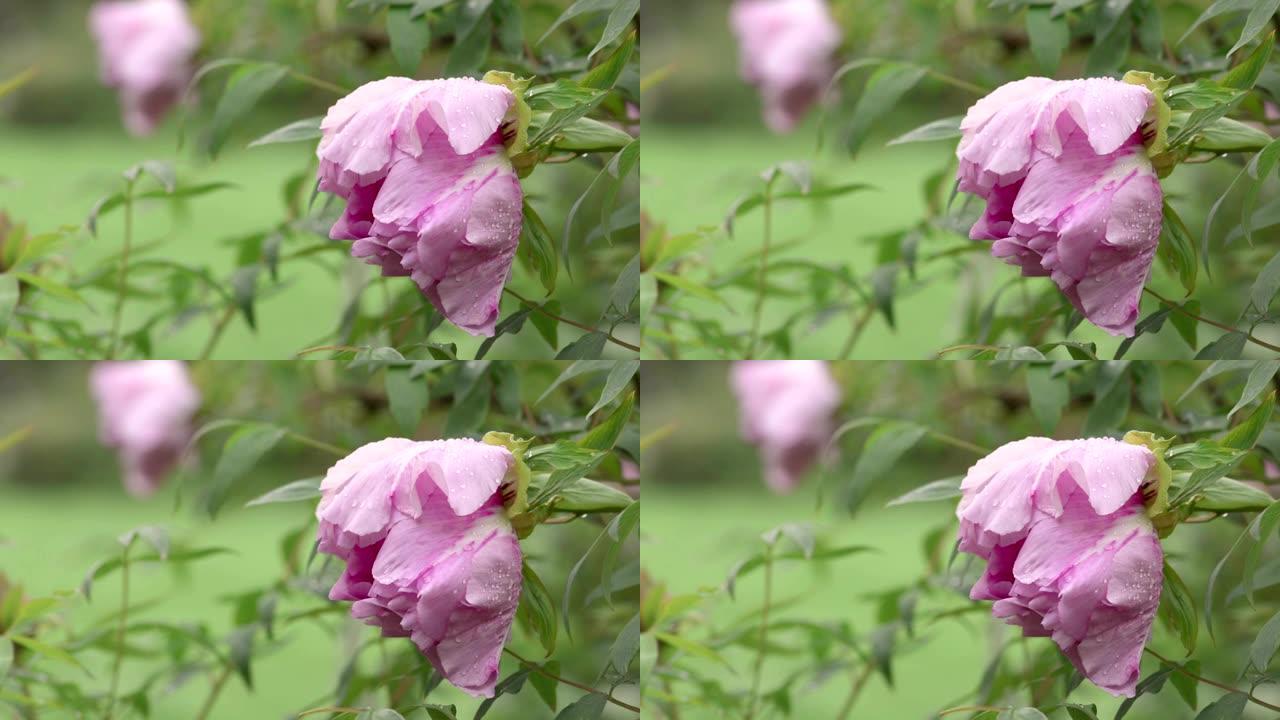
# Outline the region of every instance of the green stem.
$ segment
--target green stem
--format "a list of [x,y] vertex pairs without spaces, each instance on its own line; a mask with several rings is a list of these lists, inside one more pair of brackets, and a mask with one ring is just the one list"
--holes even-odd
[[772,181],[768,181],[765,186],[763,205],[763,240],[760,256],[757,287],[757,295],[754,310],[748,357],[755,358],[760,336],[760,328],[762,321],[762,314],[767,288],[767,271],[772,232]]
[[838,720],[847,720],[850,716],[853,707],[862,690],[865,686],[871,675],[874,668],[873,664],[868,662],[864,664],[863,668],[854,679],[850,692],[843,703],[841,708],[837,716]]
[[935,430],[929,429],[929,433],[931,437],[940,442],[962,449],[967,450],[982,456],[988,455],[991,451],[978,445]]
[[351,453],[342,448],[301,434],[290,430],[286,433],[288,437],[301,444],[330,453],[338,457],[345,457]]
[[115,641],[115,656],[111,676],[107,710],[105,716],[106,720],[110,720],[114,715],[115,704],[118,693],[120,672],[122,667],[128,618],[130,583],[130,575],[129,556],[130,546],[126,545],[122,553],[122,560],[121,571],[122,575],[121,610],[118,620]]
[[875,305],[869,303],[863,312],[857,319],[852,330],[850,335],[846,340],[840,352],[839,357],[843,359],[848,359],[852,352],[854,347],[873,316],[875,311]]
[[215,324],[214,328],[199,357],[200,360],[206,360],[210,358],[215,348],[222,337],[228,325],[235,315],[236,309],[234,306],[229,306]]
[[220,694],[230,677],[232,669],[229,664],[224,666],[222,671],[216,679],[211,687],[210,692],[196,717],[196,720],[207,720]]
[[118,274],[118,295],[114,310],[108,357],[116,360],[120,336],[123,310],[127,293],[127,278],[128,266],[133,230],[133,191],[134,181],[130,180],[126,184],[124,199],[124,229],[123,248],[120,258]]
[[1150,648],[1144,648],[1145,651],[1168,665],[1178,672],[1197,681],[1231,693],[1237,693],[1245,695],[1248,700],[1260,706],[1275,711],[1280,711],[1280,705],[1275,705],[1264,701],[1258,698],[1251,693],[1240,689],[1199,676],[1185,669],[1179,664],[1164,657]]
[[532,309],[533,311],[560,322],[588,332],[605,334],[608,341],[632,351],[639,352],[639,347],[616,338],[610,333],[588,325],[559,316],[547,311],[539,304],[524,297],[507,286],[504,291]]
[[1257,338],[1249,332],[1197,315],[1186,310],[1179,304],[1161,295],[1152,289],[1144,287],[1144,291],[1172,309],[1199,322],[1204,323],[1228,332],[1244,334],[1248,341],[1265,348],[1280,353],[1280,346],[1268,343]]
[[763,672],[763,667],[767,653],[767,642],[769,615],[772,593],[773,569],[773,545],[769,544],[764,557],[764,591],[761,610],[761,622],[758,640],[758,654],[753,668],[751,692],[746,720],[750,720],[755,717],[760,699],[760,688]]
[[989,90],[980,86],[930,68],[926,71],[934,78],[945,83],[974,93],[981,96],[989,94]]
[[350,90],[341,86],[290,68],[288,73],[295,79],[306,84],[344,96],[350,93]]
[[508,648],[504,648],[503,651],[518,661],[529,670],[555,681],[592,694],[603,696],[606,701],[633,712],[640,713],[641,708],[616,699],[610,694],[584,684],[560,677],[547,671],[541,666],[524,658]]

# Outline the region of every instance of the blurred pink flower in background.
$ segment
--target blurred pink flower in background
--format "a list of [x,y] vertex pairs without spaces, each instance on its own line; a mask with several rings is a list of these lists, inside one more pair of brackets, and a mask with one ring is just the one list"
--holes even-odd
[[789,360],[766,361],[752,360],[735,362],[731,370],[731,384],[739,403],[741,432],[745,440],[759,447],[764,464],[766,481],[774,491],[785,494],[798,485],[803,475],[819,458],[833,431],[832,418],[841,400],[841,392],[823,361]]
[[739,44],[740,65],[743,78],[758,88],[763,99],[765,123],[776,133],[790,132],[814,103],[819,101],[834,73],[833,56],[841,41],[841,31],[834,21],[825,0],[737,0],[731,8],[730,23]]
[[508,449],[467,439],[421,441],[393,438],[364,445],[329,469],[321,485],[322,498],[317,508],[319,551],[341,558],[348,566],[330,592],[330,599],[352,601],[352,616],[381,629],[385,637],[408,637],[448,681],[473,696],[493,696],[502,650],[510,634],[522,588],[522,555],[518,540],[504,509],[501,487],[515,460]]
[[1142,127],[1154,97],[1148,88],[1105,78],[1063,81],[1031,77],[1003,85],[973,105],[960,125],[963,135],[957,148],[959,189],[985,198],[987,209],[971,230],[970,238],[994,241],[991,254],[1021,268],[1024,276],[1050,276],[1071,302],[1091,322],[1113,335],[1132,336],[1142,290],[1151,270],[1162,226],[1162,190],[1143,143]]
[[192,58],[201,43],[200,33],[191,21],[186,4],[181,0],[103,0],[94,4],[89,11],[89,26],[98,46],[102,79],[105,84],[119,90],[123,119],[127,129],[135,135],[150,135],[173,106],[180,101],[192,76]]
[[1142,487],[1156,460],[1150,449],[1107,438],[1061,441],[1032,437],[1003,445],[971,467],[961,485],[963,496],[958,506],[960,549],[988,560],[986,571],[970,592],[972,600],[994,600],[993,615],[1023,629],[1024,635],[1051,637],[1078,670],[1099,687],[1115,695],[1133,697],[1139,674],[1139,665],[1159,605],[1163,573],[1162,545],[1144,507]]
[[191,421],[201,402],[200,393],[191,381],[185,365],[179,361],[150,360],[123,362],[101,362],[94,365],[90,374],[90,388],[98,407],[100,434],[102,443],[118,450],[126,489],[135,496],[148,496],[162,486],[170,473],[178,464],[192,435]]
[[353,241],[352,254],[382,268],[383,276],[409,276],[447,319],[472,335],[493,335],[503,287],[509,276],[522,228],[522,188],[504,147],[502,126],[516,98],[508,88],[467,78],[419,81],[395,76],[365,84],[332,105],[321,125],[323,136],[317,148],[319,188],[347,199],[346,211],[331,229],[330,238]]

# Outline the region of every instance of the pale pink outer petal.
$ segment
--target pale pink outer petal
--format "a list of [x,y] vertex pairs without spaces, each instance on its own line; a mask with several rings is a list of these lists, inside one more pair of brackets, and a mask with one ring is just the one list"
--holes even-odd
[[320,188],[347,198],[349,206],[330,231],[330,238],[353,240],[352,255],[382,268],[383,275],[409,276],[448,320],[473,335],[493,336],[503,288],[511,273],[523,222],[523,192],[499,131],[515,98],[506,87],[463,78],[423,81],[389,77],[363,86],[333,106],[321,126],[324,134],[318,147]]
[[1029,438],[1005,445],[976,463],[962,483],[960,549],[988,559],[987,569],[969,593],[974,600],[994,600],[992,615],[1022,628],[1027,636],[1049,636],[1090,680],[1112,694],[1133,696],[1143,647],[1149,639],[1161,589],[1163,556],[1157,535],[1144,509],[1141,487],[1156,459],[1149,449],[1106,438],[1065,441]]
[[738,361],[731,367],[731,384],[740,406],[740,426],[744,440],[760,447],[769,486],[777,492],[788,492],[796,486],[803,475],[818,458],[833,432],[832,419],[842,394],[823,361],[794,360],[790,361]]
[[1151,271],[1162,223],[1162,191],[1146,151],[1140,129],[1154,100],[1148,88],[1105,78],[1064,81],[1028,78],[1003,86],[977,102],[961,124],[963,135],[957,148],[959,188],[988,200],[987,210],[969,232],[972,239],[993,240],[992,254],[1022,268],[1024,275],[1050,276],[1076,308],[1096,325],[1114,335],[1133,336],[1142,289]]

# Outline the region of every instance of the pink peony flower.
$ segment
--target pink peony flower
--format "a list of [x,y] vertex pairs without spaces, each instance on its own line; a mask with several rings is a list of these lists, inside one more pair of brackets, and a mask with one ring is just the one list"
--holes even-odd
[[832,58],[841,41],[841,31],[832,18],[825,0],[737,0],[731,8],[730,23],[740,45],[740,65],[743,78],[758,88],[762,96],[766,124],[777,133],[789,132],[796,126],[809,108],[819,100],[834,72]]
[[1162,190],[1144,147],[1142,125],[1154,98],[1147,88],[1106,78],[1060,81],[1031,77],[1002,86],[973,105],[960,125],[963,135],[957,148],[959,189],[985,198],[987,211],[970,230],[971,239],[993,240],[992,254],[1020,267],[1024,276],[1050,276],[1075,307],[1094,324],[1114,335],[1133,336],[1141,293],[1152,266],[1162,225]]
[[200,33],[192,22],[183,0],[104,0],[93,4],[89,14],[89,25],[98,45],[102,79],[105,85],[119,89],[123,119],[127,129],[134,135],[150,135],[167,113],[182,97],[193,74],[191,60],[200,44]]
[[744,439],[760,448],[768,485],[776,492],[785,493],[795,489],[803,475],[818,459],[832,432],[832,415],[840,403],[841,393],[823,361],[791,360],[787,361],[741,361],[734,363],[731,372],[731,383],[740,405],[740,427]]
[[352,601],[352,616],[380,629],[385,637],[409,637],[431,663],[451,683],[473,696],[493,697],[502,650],[510,634],[522,587],[522,556],[517,537],[506,514],[500,489],[515,460],[507,449],[467,439],[418,442],[397,437],[365,445],[331,467],[321,485],[322,498],[317,508],[319,551],[344,559],[347,569],[330,591],[330,599]]
[[1143,485],[1157,458],[1148,448],[1107,438],[1061,441],[1033,437],[1006,444],[973,465],[962,483],[963,496],[958,506],[960,549],[987,559],[988,567],[969,595],[974,600],[994,600],[993,615],[1023,629],[1024,635],[1051,637],[1076,668],[1096,685],[1115,695],[1133,697],[1143,649],[1151,634],[1162,586],[1163,558],[1160,542],[1143,503]]
[[179,462],[192,435],[191,421],[201,402],[200,393],[191,381],[185,365],[179,361],[151,360],[124,362],[102,362],[94,365],[90,374],[90,388],[98,407],[101,442],[118,450],[126,489],[135,496],[148,496],[156,491]]
[[505,150],[502,126],[516,98],[508,88],[467,78],[419,81],[393,76],[364,85],[332,105],[321,125],[323,136],[317,148],[319,188],[347,199],[346,211],[331,229],[330,238],[353,241],[352,254],[382,268],[383,276],[409,276],[445,317],[472,335],[493,335],[502,289],[511,272],[522,226],[522,188]]

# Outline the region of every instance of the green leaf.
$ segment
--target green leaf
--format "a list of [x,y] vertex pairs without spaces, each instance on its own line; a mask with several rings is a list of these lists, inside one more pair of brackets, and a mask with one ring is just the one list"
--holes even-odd
[[714,649],[683,636],[662,632],[654,632],[653,634],[659,641],[687,654],[717,663],[727,668],[732,668],[731,664],[719,653]]
[[1166,200],[1163,205],[1163,213],[1164,219],[1158,251],[1161,257],[1177,273],[1180,283],[1189,295],[1196,288],[1198,268],[1198,254],[1197,247],[1181,217]]
[[1274,49],[1275,39],[1275,32],[1271,31],[1263,40],[1246,58],[1230,70],[1222,80],[1222,84],[1226,86],[1244,90],[1252,89],[1270,58]]
[[1176,44],[1181,45],[1191,33],[1204,23],[1220,15],[1245,10],[1253,6],[1254,0],[1215,0],[1193,23],[1184,33]]
[[1060,422],[1062,414],[1070,399],[1069,383],[1065,375],[1054,375],[1052,365],[1028,365],[1026,369],[1026,379],[1031,409],[1046,434],[1052,435]]
[[1240,398],[1227,415],[1229,418],[1242,408],[1249,404],[1271,385],[1271,381],[1280,369],[1280,360],[1259,361],[1250,371]]
[[1050,75],[1055,74],[1062,56],[1070,41],[1070,32],[1066,15],[1053,13],[1053,8],[1047,6],[1028,6],[1026,12],[1026,23],[1027,35],[1030,40],[1032,53],[1040,66],[1041,70]]
[[1252,219],[1259,195],[1264,185],[1280,160],[1280,138],[1277,138],[1253,156],[1246,169],[1247,173],[1253,180],[1246,190],[1241,207],[1241,226],[1247,241],[1252,243]]
[[867,438],[854,468],[852,478],[844,491],[844,505],[850,513],[855,512],[869,493],[874,482],[889,472],[907,452],[911,450],[929,431],[925,427],[908,421],[890,420],[880,424]]
[[847,145],[850,155],[856,155],[875,122],[889,112],[926,74],[926,68],[911,64],[896,62],[887,62],[879,67],[871,74],[855,107],[847,133]]
[[250,471],[288,432],[282,427],[263,423],[251,423],[242,427],[228,437],[217,462],[205,502],[206,511],[212,516],[217,514],[233,484]]
[[0,337],[4,336],[11,318],[19,300],[19,280],[12,274],[0,274]]
[[650,275],[662,283],[681,291],[707,301],[718,303],[731,310],[732,306],[714,290],[694,281],[679,275],[657,271],[650,271]]
[[12,276],[18,280],[30,285],[47,294],[67,301],[80,303],[87,307],[93,307],[77,292],[71,288],[47,277],[25,272],[13,272]]
[[612,89],[631,58],[637,42],[637,32],[631,32],[624,40],[609,56],[599,63],[583,77],[581,84],[586,87],[604,90]]
[[607,377],[600,397],[587,414],[588,418],[610,403],[624,390],[630,385],[632,379],[639,369],[640,364],[639,360],[626,360],[616,362]]
[[[617,152],[634,140],[633,136],[613,125],[585,117],[581,117],[561,125],[551,145],[552,149],[569,152]],[[547,113],[537,113],[532,124],[542,128],[549,119]]]
[[559,258],[557,246],[544,222],[526,198],[523,204],[523,213],[525,221],[523,225],[519,250],[538,275],[540,283],[549,295],[555,290],[559,266]]
[[609,656],[609,665],[615,672],[618,677],[625,677],[632,662],[636,657],[639,650],[640,628],[640,614],[636,613],[619,633],[610,649]]
[[1191,675],[1199,676],[1200,672],[1200,663],[1196,659],[1180,664],[1190,675],[1180,672],[1174,672],[1169,677],[1169,681],[1191,710],[1195,710],[1198,705],[1198,680]]
[[1238,720],[1243,717],[1243,712],[1248,700],[1245,694],[1238,692],[1233,692],[1223,696],[1213,703],[1207,706],[1197,715],[1195,720]]
[[886,145],[895,145],[909,143],[930,141],[955,138],[961,136],[960,125],[963,116],[952,116],[929,122],[889,141]]
[[268,504],[308,500],[321,496],[320,483],[323,478],[315,477],[298,480],[276,488],[246,503],[246,507]]
[[523,589],[517,610],[517,617],[523,627],[529,630],[539,641],[547,657],[554,653],[556,645],[559,625],[554,602],[543,581],[526,561],[522,566],[523,582]]
[[1239,359],[1242,353],[1247,339],[1246,333],[1237,331],[1225,334],[1202,348],[1195,357],[1196,360]]
[[387,9],[386,26],[392,55],[403,70],[411,76],[415,74],[421,63],[423,56],[430,44],[431,35],[427,20],[420,13],[415,16],[413,7],[393,6]]
[[320,124],[323,118],[317,115],[292,122],[264,135],[249,143],[247,147],[254,147],[271,144],[298,142],[315,139],[321,137]]
[[1267,493],[1253,486],[1223,476],[1202,489],[1192,505],[1192,510],[1224,513],[1235,512],[1254,512],[1263,510],[1275,500]]
[[1277,253],[1270,259],[1259,273],[1250,290],[1250,301],[1259,312],[1266,313],[1280,288],[1280,253]]
[[640,0],[615,0],[615,4],[607,19],[605,28],[600,39],[588,55],[593,56],[602,49],[616,41],[630,26],[633,18],[638,14],[640,6]]
[[[616,512],[624,509],[633,502],[632,498],[624,492],[587,478],[578,478],[560,486],[554,493],[549,503],[553,510],[578,513]],[[530,492],[536,494],[542,490],[549,477],[536,476],[530,486]]]
[[1246,20],[1240,37],[1228,52],[1228,56],[1232,54],[1254,40],[1263,30],[1280,8],[1280,0],[1256,0]]
[[274,63],[249,63],[238,68],[230,75],[224,91],[215,108],[209,131],[208,149],[211,156],[216,156],[229,137],[232,127],[252,110],[266,93],[288,74],[288,68]]
[[[529,677],[529,682],[539,697],[553,713],[558,706],[557,695],[559,682],[540,673],[532,673]],[[558,661],[551,661],[544,664],[543,666],[549,674],[558,676],[560,672],[560,665]]]
[[430,400],[430,394],[426,376],[413,377],[410,367],[388,367],[385,371],[385,388],[391,413],[406,436],[412,437],[417,431]]
[[[1221,117],[1203,127],[1191,144],[1191,150],[1218,153],[1232,153],[1255,152],[1262,149],[1272,141],[1272,137],[1255,126],[1231,118]],[[1179,124],[1181,124],[1183,114],[1179,114]]]
[[888,502],[885,507],[921,502],[929,502],[957,497],[961,495],[960,487],[961,477],[957,476],[945,478],[928,483],[898,497]]
[[254,637],[257,629],[257,625],[247,625],[233,629],[228,638],[230,660],[232,665],[241,678],[247,688],[253,689],[251,665],[253,658],[253,649]]
[[556,720],[600,720],[607,701],[603,695],[590,693],[564,708],[556,717]]
[[564,23],[580,15],[597,12],[613,8],[618,0],[577,0],[568,7],[552,24],[545,32],[538,42],[540,44]]
[[597,331],[582,336],[560,350],[555,359],[559,360],[574,359],[598,359],[602,355],[607,338],[606,333]]
[[604,360],[579,360],[568,367],[547,387],[535,402],[535,406],[541,404],[553,391],[564,383],[572,379],[589,373],[611,371],[614,366],[614,361]]
[[1257,541],[1252,545],[1246,555],[1242,573],[1242,588],[1247,599],[1252,603],[1253,581],[1257,568],[1261,561],[1263,550],[1280,525],[1280,502],[1276,502],[1259,514],[1249,529],[1256,532]]
[[39,641],[33,638],[19,635],[8,635],[9,639],[15,644],[35,653],[88,672],[82,664],[70,653],[62,648]]
[[1227,447],[1242,450],[1251,449],[1256,443],[1272,416],[1277,395],[1272,391],[1267,395],[1259,406],[1246,420],[1235,427],[1224,437],[1222,444]]
[[1276,612],[1264,625],[1253,642],[1250,651],[1250,662],[1260,672],[1266,672],[1275,654],[1280,648],[1280,612]]
[[0,681],[6,677],[11,666],[14,654],[13,642],[8,637],[0,636]]
[[1163,569],[1164,583],[1158,613],[1161,620],[1178,638],[1189,656],[1195,651],[1199,628],[1199,617],[1191,592],[1178,574],[1166,560]]
[[1033,707],[1023,707],[1021,708],[1009,708],[1003,711],[998,715],[997,720],[1047,720],[1047,716],[1039,710]]

